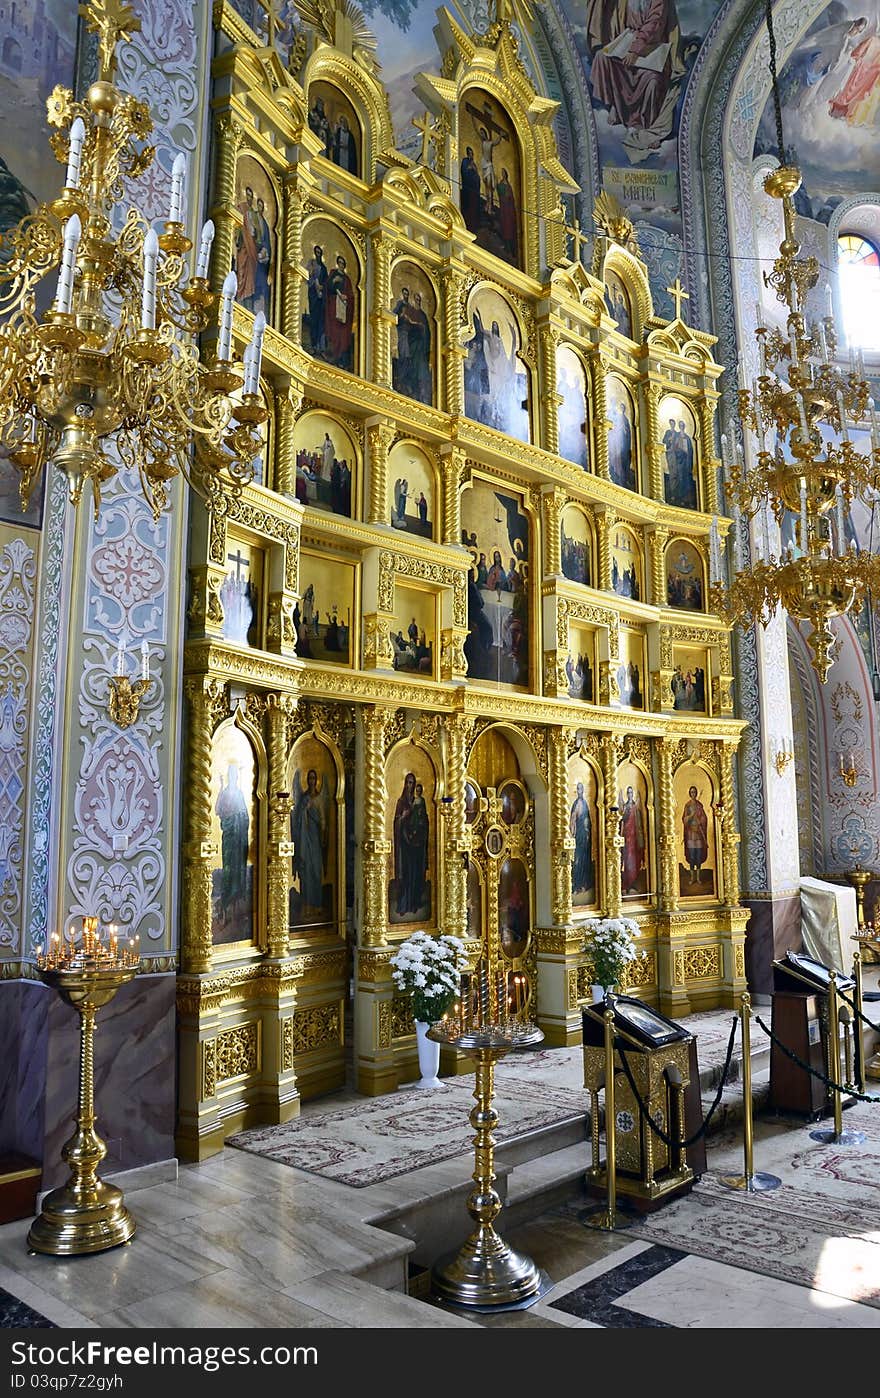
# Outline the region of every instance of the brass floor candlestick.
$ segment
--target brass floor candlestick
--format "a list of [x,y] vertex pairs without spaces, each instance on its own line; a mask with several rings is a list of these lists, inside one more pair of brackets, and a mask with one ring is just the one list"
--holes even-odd
[[58,1256],[97,1253],[130,1241],[137,1225],[125,1205],[122,1190],[99,1179],[97,1169],[106,1154],[106,1146],[95,1131],[93,1042],[97,1011],[112,1000],[119,988],[137,974],[139,955],[136,950],[119,950],[112,934],[108,946],[97,936],[97,919],[84,919],[82,944],[80,948],[55,949],[37,961],[41,979],[56,990],[80,1015],[80,1050],[78,1099],[74,1133],[61,1150],[70,1170],[69,1182],[45,1195],[41,1214],[35,1219],[27,1237],[29,1251]]
[[492,1025],[460,1033],[442,1023],[429,1030],[428,1038],[457,1048],[473,1057],[476,1063],[475,1106],[468,1117],[474,1129],[475,1165],[473,1176],[475,1187],[467,1199],[467,1209],[477,1226],[459,1250],[440,1259],[431,1272],[435,1295],[449,1304],[488,1312],[525,1307],[537,1301],[550,1285],[549,1277],[528,1257],[507,1246],[493,1226],[503,1206],[495,1187],[494,1157],[495,1141],[492,1133],[499,1120],[493,1106],[495,1063],[515,1047],[531,1047],[543,1041],[543,1033],[536,1026],[515,1023]]

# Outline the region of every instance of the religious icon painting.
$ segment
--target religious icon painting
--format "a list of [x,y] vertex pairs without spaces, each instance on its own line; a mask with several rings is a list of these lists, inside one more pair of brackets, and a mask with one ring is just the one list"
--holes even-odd
[[599,879],[598,870],[600,843],[600,826],[598,806],[598,784],[595,768],[582,753],[578,752],[570,757],[567,765],[568,787],[568,832],[575,842],[572,857],[572,905],[579,908],[591,908],[599,902]]
[[336,916],[335,899],[339,880],[338,855],[337,769],[330,748],[312,734],[306,734],[297,741],[291,754],[289,788],[291,794],[290,837],[293,845],[289,919],[291,929],[333,925]]
[[293,438],[296,478],[296,498],[304,505],[349,518],[353,516],[353,501],[357,500],[358,451],[351,433],[332,415],[316,411],[306,413],[295,422]]
[[395,391],[419,402],[431,405],[434,401],[434,368],[436,361],[436,320],[437,296],[430,279],[420,267],[410,261],[397,261],[391,271],[391,312],[395,319],[395,328],[392,334],[392,386]]
[[468,781],[465,785],[465,821],[468,825],[473,824],[476,820],[480,810],[481,794],[479,789],[472,782]]
[[236,229],[234,248],[234,267],[237,279],[237,300],[247,310],[255,314],[261,312],[271,321],[277,243],[278,201],[272,181],[265,167],[250,154],[240,154],[236,167],[236,206],[242,222]]
[[621,892],[625,899],[644,899],[651,889],[652,865],[650,843],[651,835],[648,808],[648,789],[645,775],[637,764],[628,760],[619,764],[617,773],[619,832],[623,840],[621,851]]
[[478,867],[474,860],[469,858],[467,866],[467,933],[469,939],[481,940],[483,925],[483,888]]
[[645,696],[646,675],[645,656],[645,638],[642,633],[627,627],[621,627],[619,633],[619,658],[615,672],[620,704],[624,707],[643,710],[647,707]]
[[212,911],[212,942],[217,945],[251,941],[254,935],[254,875],[257,841],[256,767],[254,751],[246,734],[230,720],[218,729],[212,740],[211,772],[211,837],[215,851],[211,873]]
[[562,345],[556,353],[556,390],[559,400],[557,412],[559,456],[587,470],[589,466],[586,373],[580,357],[568,345]]
[[224,639],[236,645],[262,649],[264,592],[263,585],[263,550],[229,532],[226,543],[226,575],[219,592],[223,613],[222,632]]
[[611,579],[613,591],[619,596],[636,601],[644,601],[642,553],[634,532],[625,525],[617,524],[611,529]]
[[351,102],[340,90],[330,83],[318,80],[310,83],[308,91],[308,126],[320,139],[323,144],[322,154],[340,168],[355,176],[362,176],[361,153],[362,142],[360,123]]
[[660,440],[663,449],[664,495],[667,504],[694,510],[699,509],[697,432],[694,414],[689,404],[674,395],[666,395],[660,402],[658,413]]
[[676,815],[676,832],[675,837],[680,898],[717,898],[717,869],[713,783],[707,771],[696,763],[686,762],[678,768],[673,777],[673,802]]
[[569,622],[568,653],[565,660],[565,671],[567,683],[566,692],[570,698],[590,703],[596,702],[596,677],[597,673],[596,650],[597,639],[594,628]]
[[529,395],[528,370],[520,355],[521,335],[517,318],[508,301],[493,286],[482,284],[474,289],[469,299],[466,350],[464,365],[465,410],[466,417],[526,442],[530,442]]
[[593,578],[592,567],[592,538],[590,526],[584,512],[575,505],[567,505],[563,512],[561,522],[561,561],[563,575],[571,581],[592,587]]
[[476,244],[515,267],[522,267],[521,228],[522,195],[519,144],[513,123],[503,107],[489,93],[479,88],[470,88],[463,95],[459,110],[459,150],[461,155],[459,193],[460,209],[467,229],[475,235]]
[[530,648],[529,578],[529,521],[521,506],[521,497],[494,490],[488,483],[478,480],[461,496],[462,543],[469,549],[472,558],[468,586],[468,635],[464,647],[469,679],[501,686],[528,687]]
[[711,680],[708,650],[704,648],[673,645],[673,671],[669,684],[669,692],[664,698],[663,707],[705,715],[711,713]]
[[630,296],[629,292],[620,277],[609,269],[605,275],[605,299],[609,313],[617,322],[617,330],[629,339],[633,339],[633,325]]
[[306,306],[302,319],[302,346],[311,355],[335,367],[355,373],[358,363],[359,323],[359,262],[352,242],[335,221],[322,217],[308,220],[303,233],[303,263],[306,269]]
[[387,470],[387,521],[393,528],[421,538],[432,539],[434,535],[435,505],[436,500],[435,473],[425,452],[414,443],[404,441],[396,444],[388,455]]
[[705,605],[704,572],[702,556],[696,546],[685,538],[676,538],[668,546],[666,552],[667,600],[668,607],[692,611],[702,611]]
[[438,596],[427,590],[396,585],[394,598],[395,614],[389,635],[393,658],[393,669],[402,673],[419,675],[426,679],[435,679],[435,650]]
[[352,623],[355,614],[355,565],[302,550],[300,563],[302,595],[294,610],[297,655],[300,659],[350,666],[354,663],[354,643]]
[[608,431],[608,454],[610,479],[618,485],[633,491],[639,490],[638,465],[638,446],[633,401],[629,390],[622,380],[610,374],[606,379],[607,418],[611,425]]
[[432,892],[434,880],[436,833],[436,777],[430,757],[424,749],[413,743],[403,743],[393,750],[388,761],[386,773],[387,804],[386,827],[392,846],[392,876],[388,890],[388,914],[392,924],[419,922],[423,926],[432,922]]
[[527,951],[531,927],[530,892],[528,876],[525,865],[518,859],[505,859],[498,872],[498,921],[501,946],[505,956],[511,960],[521,958]]
[[500,790],[501,814],[503,822],[509,826],[518,825],[525,817],[527,805],[525,790],[519,782],[509,780]]

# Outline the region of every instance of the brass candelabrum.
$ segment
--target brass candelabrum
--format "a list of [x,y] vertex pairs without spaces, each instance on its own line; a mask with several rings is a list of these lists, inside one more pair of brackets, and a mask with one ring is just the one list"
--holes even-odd
[[63,941],[54,934],[47,951],[38,955],[37,968],[41,979],[55,990],[80,1015],[80,1048],[78,1097],[74,1132],[60,1152],[71,1170],[67,1183],[45,1195],[41,1212],[29,1230],[27,1244],[29,1251],[58,1256],[97,1253],[130,1241],[137,1225],[125,1205],[122,1190],[99,1179],[97,1171],[107,1149],[95,1129],[94,1086],[94,1035],[97,1011],[112,1000],[118,989],[136,975],[140,961],[137,941],[121,944],[112,925],[102,937],[96,916],[83,919],[80,941]]
[[[64,189],[56,199],[41,204],[0,238],[0,445],[19,474],[24,509],[48,461],[65,473],[71,502],[78,504],[87,480],[92,483],[96,515],[102,486],[117,473],[116,457],[138,473],[143,493],[157,519],[168,500],[168,482],[179,473],[208,498],[239,490],[251,477],[260,442],[257,427],[268,416],[258,389],[264,319],[259,316],[242,366],[232,361],[231,344],[235,276],[231,272],[224,283],[215,363],[208,368],[200,360],[196,337],[207,327],[215,301],[208,280],[214,225],[205,223],[192,275],[188,274],[187,255],[194,245],[186,235],[186,158],[179,154],[173,164],[169,214],[158,234],[135,207],[121,208],[124,178],[141,177],[155,159],[149,106],[115,86],[116,50],[140,25],[130,6],[110,0],[90,0],[79,9],[88,27],[99,35],[99,76],[79,102],[67,88],[56,87],[48,101],[52,148],[66,170]],[[37,284],[58,267],[55,300],[42,317],[37,314]],[[192,460],[193,441],[202,447]]]
[[473,1139],[475,1151],[474,1186],[466,1205],[476,1227],[459,1250],[441,1258],[432,1269],[433,1289],[439,1298],[452,1305],[487,1312],[518,1308],[535,1303],[550,1285],[546,1274],[527,1256],[508,1246],[493,1227],[503,1205],[495,1186],[495,1139],[492,1133],[499,1120],[493,1105],[495,1064],[513,1049],[532,1047],[543,1041],[543,1033],[529,1017],[530,987],[524,971],[490,972],[485,960],[479,963],[473,975],[464,977],[458,1006],[428,1031],[428,1038],[455,1048],[473,1058],[476,1066],[474,1096],[476,1104],[468,1117],[476,1133]]

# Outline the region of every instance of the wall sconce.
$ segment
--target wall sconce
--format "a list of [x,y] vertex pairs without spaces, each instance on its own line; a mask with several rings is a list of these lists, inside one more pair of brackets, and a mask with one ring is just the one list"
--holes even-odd
[[793,742],[791,739],[783,738],[773,757],[773,763],[778,775],[782,775],[788,766],[794,759]]
[[845,765],[843,752],[838,752],[839,766],[839,774],[846,786],[850,788],[854,786],[858,776],[858,772],[854,760],[854,755],[851,751],[846,754],[846,765]]
[[149,672],[149,650],[148,643],[145,639],[141,645],[141,674],[139,679],[130,681],[125,672],[126,666],[126,656],[124,644],[120,642],[116,657],[116,673],[110,677],[107,711],[112,721],[122,728],[127,728],[137,719],[141,700],[152,684]]

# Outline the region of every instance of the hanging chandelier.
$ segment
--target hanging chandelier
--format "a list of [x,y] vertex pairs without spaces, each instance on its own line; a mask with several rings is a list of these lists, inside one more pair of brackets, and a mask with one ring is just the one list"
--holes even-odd
[[[871,503],[880,482],[880,430],[860,357],[851,356],[848,372],[834,363],[838,345],[830,287],[826,289],[826,316],[814,322],[807,318],[806,299],[819,281],[818,259],[799,255],[793,198],[802,181],[798,167],[786,163],[771,5],[767,0],[766,10],[770,49],[770,66],[780,164],[764,179],[765,192],[782,203],[784,236],[772,269],[763,279],[787,309],[786,332],[765,325],[759,304],[756,334],[760,371],[751,385],[744,364],[739,371],[738,412],[742,427],[754,434],[755,464],[748,469],[739,443],[732,452],[722,436],[724,480],[733,518],[730,583],[724,584],[720,535],[714,522],[710,550],[711,606],[730,620],[742,625],[767,624],[780,604],[795,619],[812,627],[806,640],[821,683],[826,681],[835,639],[831,624],[880,585],[880,557],[846,544],[847,513],[856,498]],[[798,521],[792,545],[771,551],[770,516],[781,527],[787,511]],[[850,436],[850,426],[870,419],[870,451],[858,451]],[[744,559],[742,519],[757,521],[753,548]]]
[[[159,234],[125,197],[123,180],[141,177],[154,160],[149,106],[115,86],[116,50],[141,24],[123,0],[91,0],[80,9],[88,29],[97,34],[99,75],[82,102],[58,86],[47,101],[52,148],[67,172],[63,192],[24,218],[0,240],[0,446],[19,473],[23,509],[49,461],[65,473],[70,501],[78,505],[86,482],[91,480],[97,516],[101,487],[117,473],[117,458],[138,473],[144,496],[157,519],[168,500],[168,483],[179,473],[208,499],[248,483],[260,444],[258,425],[268,416],[258,389],[265,319],[258,315],[243,364],[232,361],[232,311],[237,289],[234,272],[224,282],[215,361],[202,364],[196,338],[207,326],[216,297],[209,289],[208,270],[214,226],[204,225],[192,276],[186,259],[194,244],[185,236],[186,161],[182,153],[174,160],[168,218]],[[52,288],[39,285],[58,267],[57,285],[51,307],[41,312]]]

